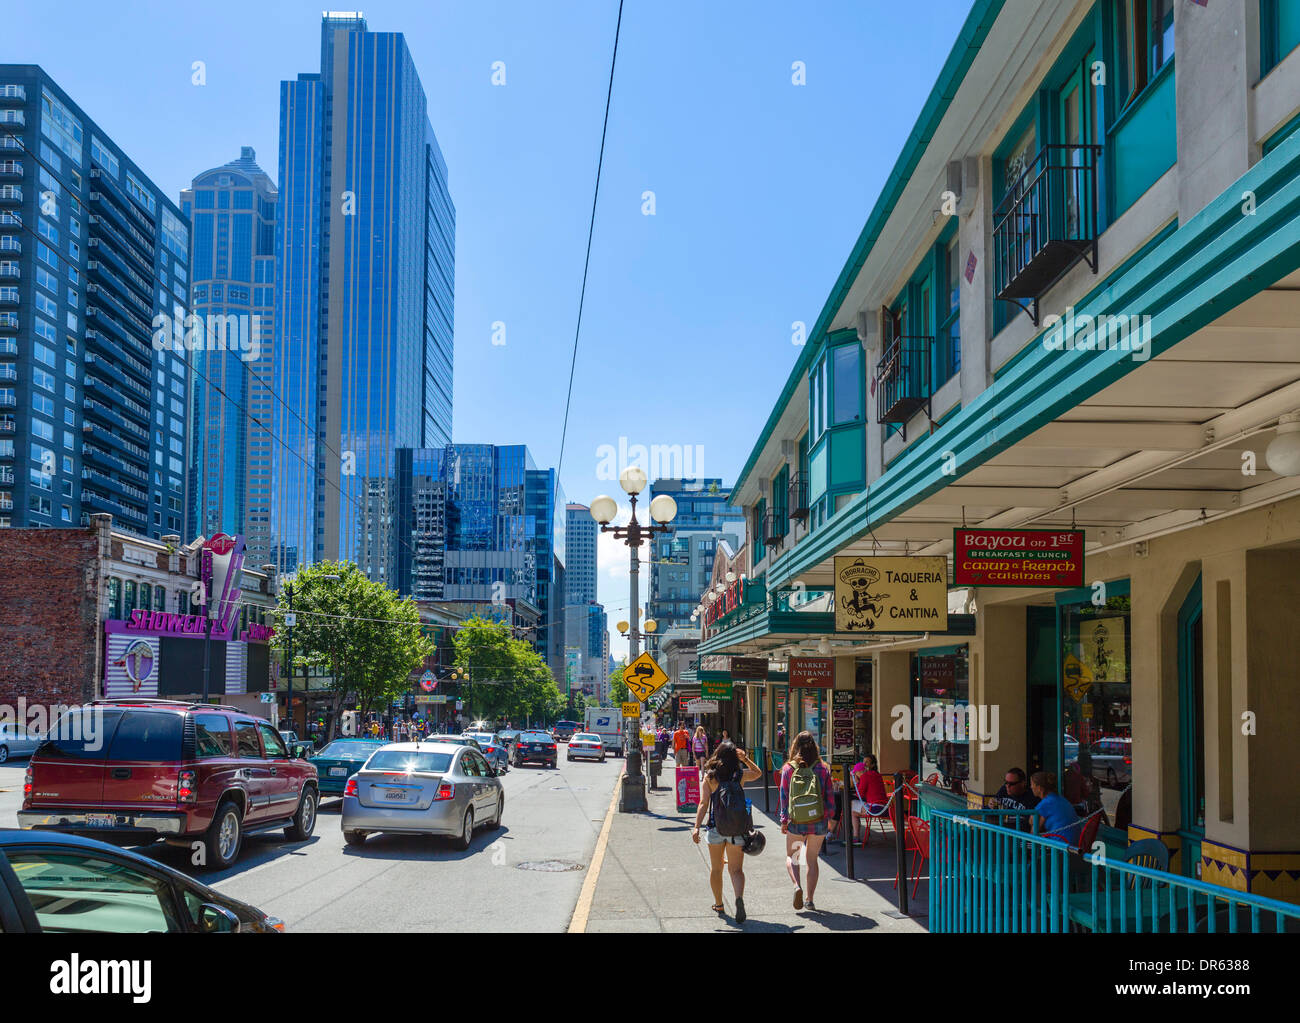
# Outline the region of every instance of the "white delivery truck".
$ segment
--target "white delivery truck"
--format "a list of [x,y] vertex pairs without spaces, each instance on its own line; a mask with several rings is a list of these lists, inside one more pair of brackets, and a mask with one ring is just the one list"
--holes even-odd
[[585,719],[584,728],[586,732],[599,735],[606,750],[613,752],[615,756],[621,757],[623,752],[623,721],[621,708],[588,707],[585,711]]

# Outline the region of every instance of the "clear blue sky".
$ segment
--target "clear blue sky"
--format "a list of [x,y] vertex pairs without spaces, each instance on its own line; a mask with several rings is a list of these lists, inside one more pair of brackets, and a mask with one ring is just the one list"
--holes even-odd
[[[969,0],[928,0],[922,7],[876,0],[717,2],[627,0],[624,16],[562,483],[571,502],[621,490],[597,476],[600,444],[701,445],[703,474],[734,481],[798,353],[790,342],[792,321],[814,322],[969,10]],[[370,29],[404,32],[423,82],[457,208],[455,440],[528,444],[540,466],[556,464],[616,12],[617,0],[425,2],[365,4]],[[6,6],[0,62],[39,63],[174,199],[195,173],[238,157],[240,145],[253,145],[263,168],[278,181],[278,82],[318,69],[320,3],[232,0],[204,6],[140,0],[105,5],[47,0]],[[627,550],[602,541],[600,593],[614,621],[627,615]],[[656,216],[642,215],[642,192],[655,192]],[[206,85],[191,84],[193,61],[205,62]],[[794,61],[805,62],[807,85],[791,84]],[[506,86],[491,84],[494,61],[505,62]],[[492,345],[493,322],[506,324],[506,345]]]

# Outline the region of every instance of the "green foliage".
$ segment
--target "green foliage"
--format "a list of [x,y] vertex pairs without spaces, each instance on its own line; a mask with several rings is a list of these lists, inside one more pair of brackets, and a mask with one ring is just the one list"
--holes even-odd
[[520,720],[554,720],[567,704],[546,663],[527,641],[513,638],[509,625],[473,615],[458,629],[453,640],[456,666],[469,669],[469,681],[460,683],[460,691],[472,718]]
[[[300,677],[308,666],[321,666],[332,676],[336,707],[335,724],[348,696],[353,696],[363,714],[373,707],[385,707],[408,689],[409,677],[435,649],[433,643],[424,635],[414,600],[402,600],[383,584],[368,580],[354,563],[323,562],[301,569],[292,581],[293,607],[297,617],[293,630],[294,672]],[[281,588],[280,605],[274,612],[277,635],[288,641],[282,615],[288,610],[288,583]]]
[[625,702],[632,702],[627,686],[624,680],[624,671],[625,665],[619,665],[609,676],[610,705],[617,706]]

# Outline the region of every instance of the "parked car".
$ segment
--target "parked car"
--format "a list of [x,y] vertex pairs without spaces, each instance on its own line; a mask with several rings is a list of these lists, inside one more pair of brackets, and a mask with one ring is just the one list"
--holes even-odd
[[557,721],[551,730],[552,734],[557,741],[567,742],[574,734],[582,729],[581,723],[572,721]]
[[509,752],[504,742],[497,734],[488,732],[465,733],[465,736],[474,739],[487,760],[493,767],[496,774],[500,775],[507,772],[509,765]]
[[603,764],[607,758],[602,737],[594,733],[578,733],[573,735],[568,744],[567,760],[571,762],[577,758],[597,759]]
[[500,826],[504,809],[504,789],[477,747],[445,742],[391,743],[373,753],[359,772],[347,780],[340,823],[346,843],[358,847],[373,832],[452,836],[457,849],[468,849],[475,826],[481,824],[492,830]]
[[519,736],[513,751],[512,758],[514,766],[523,766],[530,762],[538,762],[553,768],[557,766],[557,742],[550,733],[538,730],[524,731]]
[[341,738],[331,742],[309,760],[317,770],[319,795],[323,798],[328,795],[342,796],[348,777],[360,770],[373,751],[387,744],[381,740],[358,738]]
[[496,733],[509,750],[514,745],[520,732],[518,729],[502,729]]
[[1132,759],[1131,738],[1109,738],[1096,741],[1090,749],[1091,761],[1091,775],[1111,788],[1120,788],[1130,784]]
[[59,719],[33,754],[27,768],[22,807],[17,816],[20,827],[88,835],[120,845],[146,845],[159,839],[188,848],[197,842],[201,866],[220,870],[235,862],[245,835],[280,830],[293,841],[307,840],[314,830],[319,795],[317,770],[309,761],[293,756],[275,727],[234,707],[163,700],[100,700],[69,711]]
[[12,757],[29,757],[35,750],[41,741],[40,736],[27,730],[25,726],[15,723],[2,723],[0,727],[0,763],[4,763]]
[[172,868],[137,853],[75,834],[0,829],[0,933],[97,933],[272,933],[284,931],[284,922],[248,904],[217,891]]

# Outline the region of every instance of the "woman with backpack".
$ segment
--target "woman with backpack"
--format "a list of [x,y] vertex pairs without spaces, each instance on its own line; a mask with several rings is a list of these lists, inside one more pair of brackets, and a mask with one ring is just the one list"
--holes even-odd
[[[779,790],[779,819],[787,841],[787,871],[794,885],[793,905],[796,911],[805,907],[815,911],[814,896],[819,876],[818,856],[825,837],[836,825],[836,803],[831,773],[820,756],[816,740],[811,732],[805,730],[796,735],[780,775]],[[807,867],[807,891],[806,900],[799,873],[800,858]]]
[[703,769],[699,804],[692,839],[697,845],[700,840],[700,829],[707,811],[707,826],[705,834],[710,858],[710,884],[714,898],[713,911],[720,914],[724,912],[722,897],[722,871],[724,852],[736,902],[736,922],[743,923],[746,917],[743,901],[744,885],[743,865],[745,836],[753,829],[742,786],[762,777],[762,771],[730,742],[721,742]]

